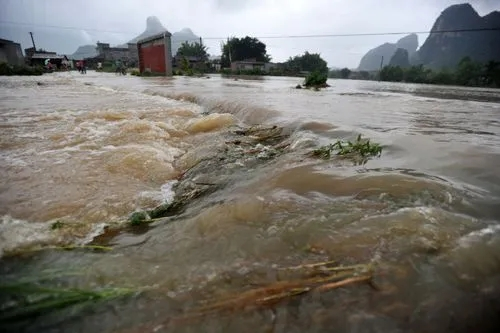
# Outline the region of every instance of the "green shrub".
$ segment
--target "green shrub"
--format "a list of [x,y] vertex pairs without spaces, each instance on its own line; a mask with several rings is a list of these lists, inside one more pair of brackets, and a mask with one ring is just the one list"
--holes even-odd
[[43,68],[39,67],[34,67],[23,65],[16,65],[12,66],[4,62],[0,63],[0,75],[4,76],[19,75],[25,76],[38,75],[42,75],[43,73]]
[[312,71],[306,78],[304,84],[305,87],[314,87],[319,88],[324,87],[328,87],[327,81],[328,77],[327,73],[323,73],[318,71]]

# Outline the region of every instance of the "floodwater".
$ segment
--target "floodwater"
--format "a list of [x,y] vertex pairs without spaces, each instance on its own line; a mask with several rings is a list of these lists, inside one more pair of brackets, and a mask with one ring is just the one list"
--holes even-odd
[[[20,332],[453,332],[485,332],[497,328],[500,305],[500,91],[496,90],[339,80],[332,80],[329,88],[319,92],[292,89],[301,80],[296,78],[233,79],[214,76],[207,78],[149,78],[125,77],[90,72],[86,75],[63,73],[33,77],[4,77],[0,82],[0,245],[2,280],[39,276],[46,271],[80,272],[58,284],[73,287],[131,287],[141,291],[131,296],[83,309],[76,307],[26,319],[16,330]],[[124,225],[131,212],[172,201],[176,178],[224,143],[224,134],[236,125],[284,126],[293,141],[284,154],[262,165],[238,171],[240,180],[209,194],[183,214],[151,224],[148,228],[123,228],[101,237],[113,250],[107,252],[50,250],[13,255],[29,248],[65,243],[87,244],[107,227]],[[334,259],[338,265],[373,263],[375,289],[362,284],[297,297],[265,309],[252,309],[175,322],[169,320],[207,298],[247,289],[253,284],[276,282],[276,269]],[[382,155],[360,166],[336,158],[326,161],[305,157],[311,149],[343,139],[354,139],[359,133],[384,146]],[[52,228],[58,220],[64,227]]]

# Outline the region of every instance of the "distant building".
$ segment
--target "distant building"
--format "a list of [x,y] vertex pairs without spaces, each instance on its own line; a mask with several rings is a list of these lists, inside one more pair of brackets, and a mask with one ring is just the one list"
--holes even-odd
[[231,62],[231,69],[232,71],[245,70],[259,70],[264,71],[266,63],[264,62],[256,61],[256,59],[246,59],[242,61],[235,61]]
[[24,62],[24,58],[22,52],[21,45],[10,40],[0,39],[0,62],[4,62],[13,65],[22,65]]
[[163,74],[170,76],[172,75],[173,64],[172,57],[171,32],[166,31],[149,37],[148,37],[138,41],[137,46],[139,62],[139,69],[141,74],[147,71],[154,73]]
[[54,52],[37,52],[33,54],[32,54],[30,58],[29,59],[29,65],[33,66],[37,66],[44,67],[48,61],[57,68],[59,69],[63,67],[63,63],[68,61],[67,57],[63,55],[58,55]]
[[206,62],[202,57],[194,56],[184,56],[177,54],[173,59],[172,66],[173,64],[173,68],[182,69],[183,65],[184,58],[188,61],[189,65],[189,68],[196,69],[204,69],[206,66]]
[[101,61],[109,61],[113,62],[119,60],[123,61],[129,65],[135,65],[138,61],[138,57],[137,48],[136,44],[132,43],[127,44],[127,47],[110,47],[110,43],[102,43],[98,42],[96,49],[98,54],[95,58],[99,59]]

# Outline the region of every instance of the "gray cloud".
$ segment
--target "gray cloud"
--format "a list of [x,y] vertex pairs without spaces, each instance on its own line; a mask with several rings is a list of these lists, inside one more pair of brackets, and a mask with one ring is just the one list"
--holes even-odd
[[[98,40],[118,44],[126,41],[144,31],[146,18],[151,15],[156,15],[171,33],[189,26],[195,34],[203,37],[212,54],[220,54],[220,41],[229,36],[254,36],[258,37],[292,35],[361,33],[370,32],[408,32],[429,30],[440,13],[449,5],[465,2],[458,0],[312,0],[186,0],[182,1],[166,0],[126,0],[116,1],[86,0],[84,6],[74,1],[46,0],[0,0],[2,8],[0,12],[0,38],[14,39],[22,43],[23,47],[29,47],[31,43],[28,32],[34,30],[38,46],[64,53],[73,53],[79,45],[94,43]],[[262,39],[267,45],[269,53],[276,62],[307,51],[321,53],[331,66],[344,67],[356,67],[362,55],[370,49],[385,42],[394,42],[403,36],[397,35],[382,36]],[[500,0],[478,0],[469,2],[483,16],[492,10],[500,10]],[[56,29],[48,26],[66,27],[70,29]],[[421,44],[427,35],[419,35]]]

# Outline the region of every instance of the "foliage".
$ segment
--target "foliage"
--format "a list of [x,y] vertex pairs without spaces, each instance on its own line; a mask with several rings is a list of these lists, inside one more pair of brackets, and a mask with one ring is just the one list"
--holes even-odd
[[183,42],[177,51],[177,55],[179,56],[188,57],[197,57],[201,60],[203,61],[207,61],[208,59],[208,55],[207,48],[206,46],[196,42],[191,44],[188,42]]
[[55,230],[60,229],[63,227],[64,227],[65,223],[59,220],[55,221],[55,222],[51,224],[51,230]]
[[469,86],[477,86],[500,87],[500,62],[494,61],[490,61],[485,64],[473,61],[470,57],[465,57],[459,62],[454,71],[444,68],[438,71],[434,71],[421,65],[404,68],[397,66],[385,66],[380,73],[380,79],[383,81],[436,84],[449,84]]
[[296,74],[302,72],[316,72],[328,74],[327,62],[321,58],[320,54],[314,53],[310,53],[306,51],[303,55],[290,58],[284,63],[285,71],[289,73]]
[[304,84],[305,87],[315,87],[319,88],[322,87],[326,87],[328,86],[326,82],[327,82],[328,77],[326,73],[324,73],[317,71],[315,71],[311,73],[306,77]]
[[351,141],[343,142],[339,140],[336,143],[321,147],[312,151],[312,156],[324,159],[330,159],[333,152],[337,155],[351,158],[356,164],[365,164],[370,157],[376,157],[381,155],[382,151],[382,147],[376,143],[370,143],[370,139],[362,139],[361,133],[354,142]]
[[[105,288],[96,290],[61,287],[59,284],[55,287],[48,286],[45,281],[50,279],[39,275],[36,279],[29,278],[19,279],[10,283],[3,282],[0,286],[0,291],[4,300],[10,300],[2,305],[2,312],[0,315],[0,322],[4,325],[14,328],[25,320],[37,316],[51,313],[71,307],[75,305],[88,306],[100,302],[109,301],[121,297],[133,295],[137,290],[125,288]],[[66,274],[65,272],[59,272],[59,276]]]
[[243,38],[232,37],[222,44],[222,50],[221,62],[223,67],[230,67],[231,61],[240,61],[248,59],[254,59],[261,62],[269,62],[271,59],[266,50],[266,45],[257,39],[247,36]]
[[340,70],[340,75],[342,79],[345,79],[349,78],[350,74],[351,74],[351,70],[348,69],[348,68],[344,68]]
[[22,65],[21,66],[17,65],[12,66],[4,62],[0,63],[0,76],[10,76],[14,75],[29,76],[38,76],[43,74],[43,68],[39,67],[33,67]]

